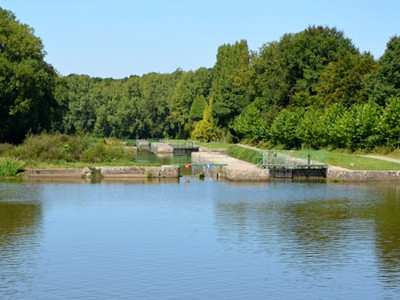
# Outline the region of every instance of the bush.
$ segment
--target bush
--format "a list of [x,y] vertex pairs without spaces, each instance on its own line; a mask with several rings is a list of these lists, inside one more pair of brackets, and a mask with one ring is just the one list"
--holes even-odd
[[0,155],[2,155],[7,152],[13,149],[15,147],[12,145],[7,143],[3,143],[1,144],[0,145]]
[[74,162],[96,162],[94,163],[128,160],[134,161],[134,153],[124,149],[123,145],[119,141],[111,139],[96,139],[87,135],[77,136],[72,136],[58,133],[52,134],[45,133],[40,135],[32,135],[27,137],[23,144],[15,148],[11,154],[24,160],[29,160],[45,162],[57,161]]

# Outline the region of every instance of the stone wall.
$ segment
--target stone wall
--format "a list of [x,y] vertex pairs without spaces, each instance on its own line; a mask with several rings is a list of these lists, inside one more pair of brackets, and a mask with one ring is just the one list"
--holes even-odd
[[150,174],[152,178],[178,178],[180,174],[179,167],[175,166],[166,165],[159,167],[153,167],[145,166],[141,167],[137,166],[110,167],[99,167],[104,178],[113,177],[120,177],[143,178],[147,178]]
[[81,178],[83,173],[83,169],[77,168],[60,169],[62,168],[58,169],[26,169],[24,174],[28,177],[55,177],[74,178]]
[[384,181],[400,181],[400,171],[365,171],[349,170],[341,169],[333,167],[329,167],[327,172],[327,176],[328,180],[332,181],[355,182],[363,182]]
[[[150,176],[153,178],[179,178],[180,174],[179,167],[175,166],[166,165],[161,167],[139,166],[103,167],[103,166],[96,167],[96,169],[101,169],[101,175],[105,178],[147,178]],[[82,169],[28,169],[25,171],[25,175],[30,178],[35,177],[42,177],[81,178],[84,174],[84,176],[90,176],[90,168],[84,168]]]

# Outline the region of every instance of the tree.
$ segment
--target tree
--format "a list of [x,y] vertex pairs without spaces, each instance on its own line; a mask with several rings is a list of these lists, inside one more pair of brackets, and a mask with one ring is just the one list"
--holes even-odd
[[198,140],[204,140],[208,142],[214,140],[215,140],[216,136],[214,124],[214,119],[212,115],[213,105],[213,99],[211,98],[208,105],[207,106],[204,110],[203,115],[203,119],[198,123],[197,124],[194,130],[191,135],[192,138]]
[[316,95],[313,98],[314,106],[325,106],[339,102],[348,107],[354,104],[366,102],[365,88],[365,82],[371,74],[379,68],[379,63],[377,63],[369,53],[359,54],[348,53],[337,61],[329,63],[327,67],[320,73],[318,82],[315,88]]
[[0,131],[0,142],[20,143],[28,132],[37,133],[43,130],[50,130],[52,127],[57,106],[54,95],[55,85],[57,75],[53,67],[44,61],[45,54],[41,40],[35,36],[33,29],[26,25],[20,23],[12,12],[0,8],[0,118],[1,122]]
[[400,96],[400,37],[394,35],[387,44],[387,47],[384,54],[380,59],[380,63],[381,67],[370,79],[366,84],[367,92],[369,99],[377,103],[382,106],[385,106],[386,100],[391,98]]
[[207,103],[203,95],[201,95],[195,97],[190,109],[189,119],[192,121],[200,121],[203,117],[203,112],[207,105]]
[[247,42],[243,40],[232,45],[228,44],[218,47],[217,60],[214,69],[214,78],[211,90],[211,97],[213,97],[215,104],[213,113],[217,120],[218,126],[227,127],[233,119],[236,116],[240,114],[243,108],[250,104],[252,97],[249,87],[250,83],[250,70],[249,66],[250,58]]

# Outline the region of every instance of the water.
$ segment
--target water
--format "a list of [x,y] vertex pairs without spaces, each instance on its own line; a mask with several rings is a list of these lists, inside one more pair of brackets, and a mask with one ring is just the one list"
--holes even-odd
[[162,154],[157,155],[149,151],[143,150],[142,150],[137,153],[135,161],[137,162],[146,163],[157,163],[163,165],[179,164],[183,166],[180,167],[180,174],[183,175],[191,175],[192,171],[191,169],[187,169],[181,164],[190,164],[191,162],[191,154],[189,153],[185,155]]
[[92,184],[74,183],[0,183],[0,299],[396,299],[400,293],[400,187],[394,184],[366,185],[349,185],[314,183],[273,182],[268,184],[233,184],[209,180],[200,181],[195,178],[183,177],[177,182]]

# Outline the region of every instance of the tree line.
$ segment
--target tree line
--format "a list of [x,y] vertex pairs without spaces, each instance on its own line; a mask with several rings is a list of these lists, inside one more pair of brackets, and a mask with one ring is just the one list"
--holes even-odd
[[322,148],[372,149],[377,146],[400,147],[400,37],[394,36],[389,40],[385,53],[378,61],[369,53],[361,53],[343,32],[332,27],[310,26],[301,32],[284,34],[278,41],[266,43],[257,51],[250,51],[245,40],[223,45],[218,48],[215,65],[211,68],[201,68],[188,72],[178,69],[170,74],[151,73],[141,76],[131,76],[123,79],[99,78],[73,74],[61,77],[52,66],[45,62],[42,42],[28,25],[20,23],[12,12],[0,8],[0,142],[20,143],[28,133],[39,133],[45,130],[73,134],[87,133],[102,137],[133,138],[167,137],[171,138],[224,139],[230,143],[246,139],[272,147],[297,148],[303,147]]

